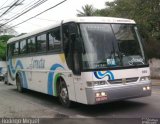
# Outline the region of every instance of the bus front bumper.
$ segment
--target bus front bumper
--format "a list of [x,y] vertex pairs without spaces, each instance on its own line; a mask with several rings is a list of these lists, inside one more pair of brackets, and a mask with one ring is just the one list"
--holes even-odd
[[151,95],[151,81],[147,81],[142,83],[141,82],[129,84],[114,85],[114,86],[112,85],[100,87],[86,88],[87,103],[90,104],[97,104],[110,102],[115,101],[127,99],[134,98],[149,96]]

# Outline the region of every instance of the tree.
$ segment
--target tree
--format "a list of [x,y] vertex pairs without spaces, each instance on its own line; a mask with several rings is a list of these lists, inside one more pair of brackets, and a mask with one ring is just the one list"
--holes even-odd
[[95,11],[94,7],[91,5],[86,4],[85,6],[82,6],[82,11],[78,10],[76,11],[78,12],[77,16],[81,16],[79,17],[84,16],[93,16]]
[[[4,25],[5,26],[1,26],[0,29],[0,36],[3,35],[17,35],[18,33],[12,28],[8,25]],[[1,25],[2,25],[4,24],[0,24]]]
[[13,35],[4,35],[0,36],[0,57],[2,60],[6,60],[6,54],[7,42],[9,39],[13,37]]
[[99,9],[95,10],[95,11],[93,15],[96,16],[108,16],[110,12],[108,9]]

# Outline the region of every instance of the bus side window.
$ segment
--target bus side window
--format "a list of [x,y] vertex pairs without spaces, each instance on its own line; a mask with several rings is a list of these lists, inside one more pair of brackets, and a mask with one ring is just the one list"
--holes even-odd
[[26,40],[22,40],[20,43],[20,54],[25,54],[27,49],[26,42]]
[[8,47],[7,51],[8,49],[7,54],[8,57],[6,58],[12,57],[13,53],[14,45],[13,44],[9,44]]
[[37,37],[37,52],[42,52],[46,51],[46,43],[47,39],[46,38],[46,34],[42,34],[38,36]]
[[48,38],[49,40],[49,50],[60,50],[61,46],[60,32],[60,28],[55,28],[57,29],[52,29],[54,30],[50,31],[48,36],[50,37]]
[[32,53],[36,52],[36,46],[35,41],[35,37],[31,37],[33,38],[30,38],[27,40],[28,50],[27,49],[28,53]]
[[13,44],[14,48],[13,51],[14,55],[18,55],[19,51],[19,42],[17,42]]

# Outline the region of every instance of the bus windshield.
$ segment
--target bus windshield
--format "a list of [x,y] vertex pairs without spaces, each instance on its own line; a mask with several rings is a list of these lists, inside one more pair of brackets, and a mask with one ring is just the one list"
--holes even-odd
[[92,24],[85,23],[87,24],[80,24],[80,28],[83,40],[84,47],[84,51],[82,54],[82,61],[83,69],[101,69],[115,67],[121,67],[134,66],[145,65],[146,63],[144,53],[139,34],[137,30],[137,28],[135,24]]

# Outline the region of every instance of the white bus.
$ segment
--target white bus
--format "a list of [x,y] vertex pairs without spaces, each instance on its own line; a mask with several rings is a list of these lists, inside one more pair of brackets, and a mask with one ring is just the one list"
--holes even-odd
[[129,19],[106,17],[78,17],[73,19],[60,21],[54,25],[44,29],[17,37],[11,39],[7,42],[8,50],[7,54],[8,66],[8,81],[12,84],[16,84],[19,92],[21,92],[25,89],[28,89],[59,97],[61,103],[65,106],[70,106],[72,102],[77,102],[85,104],[99,104],[119,100],[139,97],[150,96],[151,94],[151,85],[149,65],[147,61],[141,40],[135,22]]

